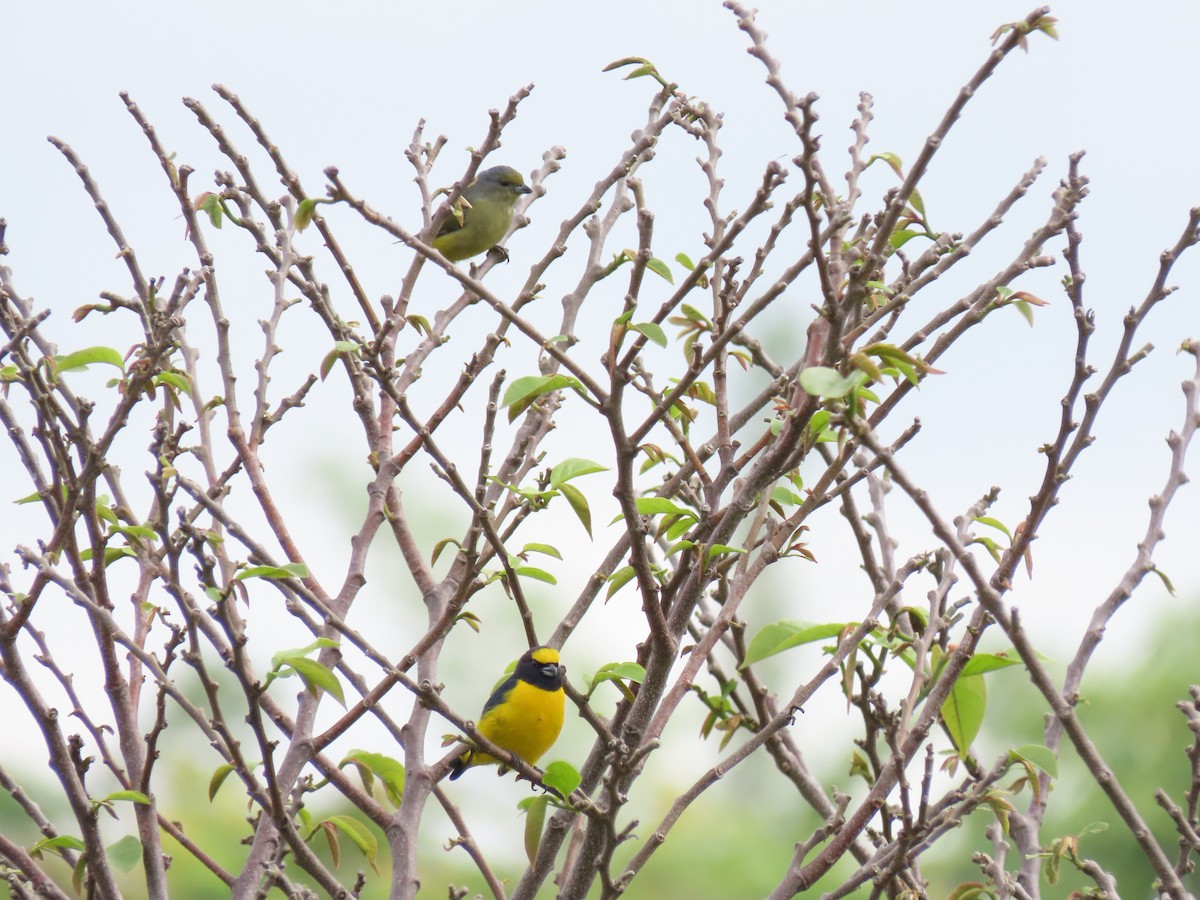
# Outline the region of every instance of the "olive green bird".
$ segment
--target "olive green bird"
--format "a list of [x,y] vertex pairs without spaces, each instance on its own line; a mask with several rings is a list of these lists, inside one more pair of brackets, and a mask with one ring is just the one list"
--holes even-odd
[[531,192],[518,171],[508,166],[497,166],[484,170],[461,194],[461,219],[455,214],[447,215],[432,243],[435,249],[452,262],[464,260],[485,252],[498,244],[512,225],[515,204],[520,196]]
[[[519,660],[512,674],[497,687],[485,705],[476,727],[483,737],[532,765],[552,746],[562,729],[564,713],[563,669],[560,664],[557,650],[547,647],[537,647],[525,653]],[[458,779],[468,767],[500,763],[499,775],[507,771],[504,761],[473,747],[465,751],[450,764],[450,780]]]

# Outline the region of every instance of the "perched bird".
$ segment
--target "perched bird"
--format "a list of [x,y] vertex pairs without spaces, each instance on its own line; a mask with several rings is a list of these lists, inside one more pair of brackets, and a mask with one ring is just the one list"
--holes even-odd
[[515,203],[520,196],[531,192],[519,172],[509,166],[497,166],[484,170],[461,194],[462,203],[461,220],[454,214],[447,215],[432,243],[435,248],[451,261],[458,262],[485,252],[501,241],[512,224]]
[[[539,647],[526,652],[519,660],[512,674],[499,685],[486,703],[476,727],[482,736],[532,765],[550,748],[560,733],[564,717],[563,669],[559,664],[559,651],[548,647]],[[505,772],[504,761],[477,749],[468,749],[451,764],[450,780],[456,779],[469,767],[500,762],[500,775]]]

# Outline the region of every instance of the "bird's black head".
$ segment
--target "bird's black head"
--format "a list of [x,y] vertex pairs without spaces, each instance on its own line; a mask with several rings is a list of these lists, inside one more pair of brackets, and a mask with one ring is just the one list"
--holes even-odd
[[538,647],[525,653],[517,663],[515,674],[519,679],[543,690],[556,691],[562,687],[563,677],[563,669],[559,662],[559,655],[557,650],[547,647]]

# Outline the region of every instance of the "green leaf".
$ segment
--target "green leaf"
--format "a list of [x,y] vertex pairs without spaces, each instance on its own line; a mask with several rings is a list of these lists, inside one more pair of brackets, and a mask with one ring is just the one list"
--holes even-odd
[[519,576],[531,578],[553,585],[557,584],[556,578],[550,573],[538,568],[526,566],[514,567],[513,571]]
[[543,376],[527,376],[517,379],[508,386],[500,404],[509,408],[509,421],[512,422],[541,396],[569,386],[582,393],[582,387],[576,378],[561,374]]
[[543,829],[549,800],[548,796],[544,795],[525,799],[518,805],[524,810],[526,817],[524,832],[524,848],[531,867],[535,863]]
[[642,497],[635,500],[637,512],[642,515],[651,515],[668,514],[686,516],[696,519],[694,515],[687,509],[676,504],[668,498],[658,497]]
[[919,191],[914,188],[909,197],[909,203],[915,211],[923,217],[926,215],[924,203]]
[[206,214],[214,227],[219,230],[222,226],[222,208],[219,196],[211,192],[204,192],[196,198],[193,208]]
[[557,488],[567,500],[572,509],[583,525],[590,538],[592,536],[590,507],[586,498],[578,488],[569,484],[561,484]]
[[[104,548],[104,563],[106,567],[123,558],[135,556],[136,552],[130,546],[115,546]],[[90,561],[93,557],[93,553],[92,548],[86,548],[80,552],[80,561]]]
[[86,849],[86,845],[81,839],[67,835],[61,835],[41,840],[34,844],[30,849],[30,854],[36,858],[40,859],[42,850],[59,851],[63,849],[68,849],[82,852]]
[[697,309],[687,304],[680,304],[680,310],[687,319],[702,325],[707,329],[712,329],[711,321],[702,313]]
[[612,681],[628,699],[632,700],[632,694],[627,687],[622,683],[622,679],[640,683],[645,679],[645,669],[641,665],[631,662],[624,663],[610,663],[600,667],[591,679],[587,680],[588,688],[586,693],[589,697],[601,683]]
[[685,268],[691,272],[696,268],[693,262],[687,254],[681,252],[676,254],[675,259]]
[[668,340],[665,332],[657,323],[650,322],[634,324],[631,326],[632,330],[637,331],[653,342],[664,348],[667,346]]
[[562,554],[552,545],[540,543],[528,543],[521,549],[521,554],[530,553],[538,553],[550,556],[559,560],[563,559]]
[[1010,761],[1026,761],[1053,778],[1058,778],[1057,756],[1046,746],[1031,744],[1007,751]]
[[285,579],[294,577],[301,579],[308,577],[309,573],[307,566],[301,563],[290,563],[280,567],[272,566],[254,566],[243,569],[235,576],[234,581],[242,581],[250,578]]
[[842,623],[811,624],[793,620],[785,620],[765,626],[753,638],[747,648],[746,658],[740,669],[794,647],[839,636],[848,624],[852,626],[858,623]]
[[810,395],[835,399],[845,397],[865,380],[865,375],[858,371],[844,377],[834,369],[822,366],[813,366],[801,371],[799,377],[801,387]]
[[587,459],[577,458],[567,458],[552,468],[550,476],[550,486],[558,487],[575,478],[584,475],[608,470],[608,467]]
[[373,778],[379,776],[389,799],[397,808],[402,800],[405,781],[405,768],[399,761],[386,755],[356,749],[351,751],[339,764],[340,769],[351,763],[356,767],[368,793],[373,792]]
[[113,366],[124,372],[124,364],[122,356],[115,350],[109,347],[97,346],[54,357],[53,367],[56,374],[77,370],[86,370],[87,366],[93,364],[104,364]]
[[433,338],[433,331],[431,325],[426,317],[416,314],[411,314],[405,317],[405,320],[416,329],[418,333],[422,333],[429,338]]
[[126,835],[106,848],[106,854],[110,861],[121,871],[127,873],[131,872],[142,861],[142,844],[139,839],[131,835]]
[[338,642],[328,638],[319,638],[302,647],[282,650],[272,656],[272,669],[278,669],[288,659],[292,657],[303,657],[318,649],[331,649],[339,646]]
[[[667,281],[668,283],[673,285],[673,277],[668,266],[662,260],[655,258],[651,258],[647,263],[647,268]],[[633,327],[637,329],[638,325]]]
[[101,798],[100,802],[123,801],[129,801],[143,805],[151,805],[150,798],[144,793],[132,790],[119,790]]
[[303,657],[286,657],[281,661],[283,666],[290,668],[299,676],[309,690],[316,696],[323,691],[331,695],[345,708],[345,703],[343,690],[337,677],[330,668],[316,661]]
[[802,505],[804,499],[796,493],[781,485],[775,485],[771,492],[771,500],[777,503],[793,506],[797,506]]
[[365,824],[352,817],[341,815],[327,817],[325,822],[335,827],[353,843],[365,857],[377,875],[379,871],[377,862],[378,852],[378,841]]
[[190,381],[186,375],[182,373],[171,371],[157,373],[152,380],[154,384],[159,385],[164,384],[174,388],[182,393],[186,393],[190,391]]
[[543,781],[547,786],[556,790],[564,800],[568,799],[573,791],[581,784],[581,775],[573,766],[563,761],[555,761],[546,766],[543,775]]
[[435,564],[445,547],[452,544],[461,552],[463,549],[462,545],[457,539],[450,537],[437,542],[434,547],[431,558],[431,565]]
[[963,668],[960,677],[967,677],[981,674],[999,669],[1021,664],[1021,659],[1014,653],[1012,657],[1001,654],[977,654],[968,661]]
[[351,341],[336,341],[333,348],[323,359],[319,368],[319,375],[321,380],[324,381],[335,364],[343,355],[350,353],[356,353],[359,349],[359,344]]
[[606,595],[606,600],[611,598],[615,593],[635,576],[635,570],[631,565],[627,565],[615,571],[608,577],[609,585]]
[[745,549],[737,547],[719,544],[715,544],[708,547],[708,555],[710,559],[715,556],[726,554],[743,554],[747,552]]
[[891,152],[884,152],[871,155],[866,164],[868,168],[875,160],[882,160],[892,168],[899,177],[903,178],[902,162],[900,157],[896,154]]
[[1013,538],[1012,534],[1006,526],[996,518],[985,516],[972,517],[973,521],[1001,531],[1009,538],[1010,542]]
[[964,756],[969,753],[971,745],[982,726],[986,705],[987,693],[985,679],[980,675],[960,675],[941,710],[942,719],[951,738],[960,754]]
[[317,204],[317,200],[310,198],[306,198],[299,203],[294,219],[294,225],[297,231],[304,231],[311,223]]
[[137,540],[143,540],[155,542],[159,540],[159,536],[152,528],[142,525],[117,525],[110,530],[114,533],[118,533]]
[[906,229],[890,234],[889,243],[893,249],[898,249],[915,237],[923,236],[923,232],[910,229]]
[[1156,566],[1151,566],[1150,571],[1159,577],[1168,592],[1172,597],[1176,596],[1176,590],[1172,582],[1167,575]]
[[234,767],[229,764],[223,764],[214,771],[209,783],[208,792],[208,797],[211,802],[229,775],[234,771]]

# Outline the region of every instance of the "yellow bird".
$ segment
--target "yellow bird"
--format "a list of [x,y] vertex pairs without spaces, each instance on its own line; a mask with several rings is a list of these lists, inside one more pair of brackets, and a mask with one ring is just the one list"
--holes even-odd
[[[551,747],[560,733],[564,717],[563,669],[559,663],[559,651],[548,647],[538,647],[526,652],[519,660],[512,674],[499,685],[486,703],[476,727],[482,736],[532,765]],[[500,775],[507,770],[502,760],[476,749],[468,749],[451,764],[450,780],[456,779],[469,767],[500,762]]]
[[508,166],[496,166],[480,172],[475,180],[461,192],[461,219],[451,213],[446,217],[432,243],[435,249],[452,262],[458,262],[485,252],[502,240],[512,224],[515,203],[520,196],[531,192],[518,171]]

